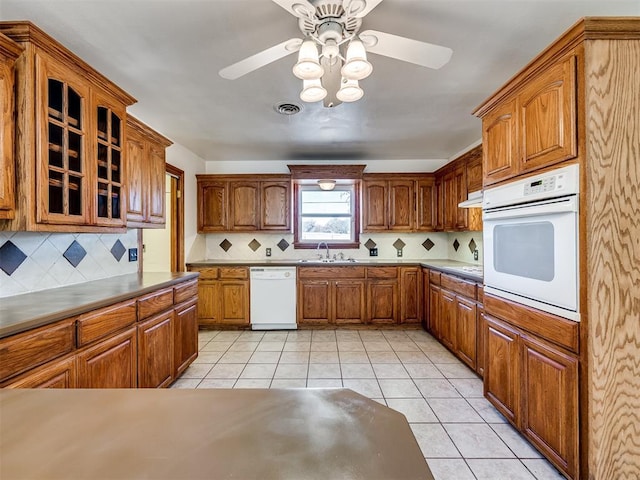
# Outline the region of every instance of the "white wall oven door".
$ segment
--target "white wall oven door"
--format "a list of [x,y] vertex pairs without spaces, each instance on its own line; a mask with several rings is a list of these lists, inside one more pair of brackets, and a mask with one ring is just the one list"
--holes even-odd
[[485,255],[484,276],[486,291],[578,322],[578,199],[576,195],[528,204],[496,208],[484,212],[484,237]]

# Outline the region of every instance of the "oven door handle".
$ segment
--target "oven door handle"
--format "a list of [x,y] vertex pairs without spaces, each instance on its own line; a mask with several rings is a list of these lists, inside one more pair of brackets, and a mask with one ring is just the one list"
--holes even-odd
[[503,207],[483,211],[483,220],[503,219],[550,215],[571,212],[578,212],[578,199],[576,195],[555,199],[542,201],[529,204]]

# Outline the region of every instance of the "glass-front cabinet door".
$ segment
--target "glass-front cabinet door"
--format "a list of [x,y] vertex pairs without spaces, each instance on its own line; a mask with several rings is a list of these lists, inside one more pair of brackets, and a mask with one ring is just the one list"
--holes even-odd
[[111,104],[105,99],[96,97],[94,102],[96,106],[95,111],[96,116],[95,163],[96,173],[95,220],[98,225],[124,226],[126,205],[124,193],[123,150],[124,141],[123,137],[125,113],[124,109]]
[[49,62],[45,57],[37,56],[38,91],[39,95],[37,125],[39,136],[37,190],[38,199],[37,212],[38,223],[86,224],[88,220],[88,191],[87,134],[87,114],[88,88],[66,71],[59,69],[54,62]]

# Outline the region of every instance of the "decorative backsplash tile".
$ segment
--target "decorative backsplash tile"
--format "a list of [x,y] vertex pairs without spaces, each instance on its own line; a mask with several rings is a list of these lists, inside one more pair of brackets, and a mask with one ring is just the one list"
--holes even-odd
[[232,243],[227,239],[226,238],[218,245],[227,253],[232,246]]
[[459,241],[457,239],[458,238],[454,239],[454,240],[453,244],[452,244],[455,251],[458,251],[458,249],[460,245]]
[[364,245],[367,249],[371,249],[376,247],[377,246],[376,242],[369,238],[364,244]]
[[251,250],[255,252],[257,250],[260,248],[261,244],[259,241],[254,238],[248,245]]
[[280,240],[277,245],[280,250],[284,252],[290,245],[289,242],[287,242],[284,238]]
[[393,244],[393,247],[397,250],[402,250],[406,245],[406,244],[402,239],[398,238]]
[[428,251],[430,251],[434,246],[435,245],[433,241],[429,238],[427,238],[422,244],[423,247]]
[[77,267],[87,254],[86,250],[75,240],[71,244],[65,251],[63,254],[64,258],[66,258],[73,267]]
[[477,245],[474,239],[472,238],[469,243],[468,246],[471,253],[472,253],[477,249]]
[[138,269],[138,262],[129,262],[125,255],[127,248],[135,248],[138,244],[137,230],[132,229],[122,234],[81,234],[25,232],[0,232],[0,297],[8,296],[94,280],[130,273],[135,273]]

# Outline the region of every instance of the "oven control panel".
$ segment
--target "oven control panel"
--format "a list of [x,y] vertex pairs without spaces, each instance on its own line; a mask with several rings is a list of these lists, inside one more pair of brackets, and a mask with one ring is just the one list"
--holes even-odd
[[523,195],[525,196],[534,195],[547,192],[552,192],[563,189],[565,182],[564,174],[559,174],[557,175],[552,175],[529,182],[524,184],[524,190]]

